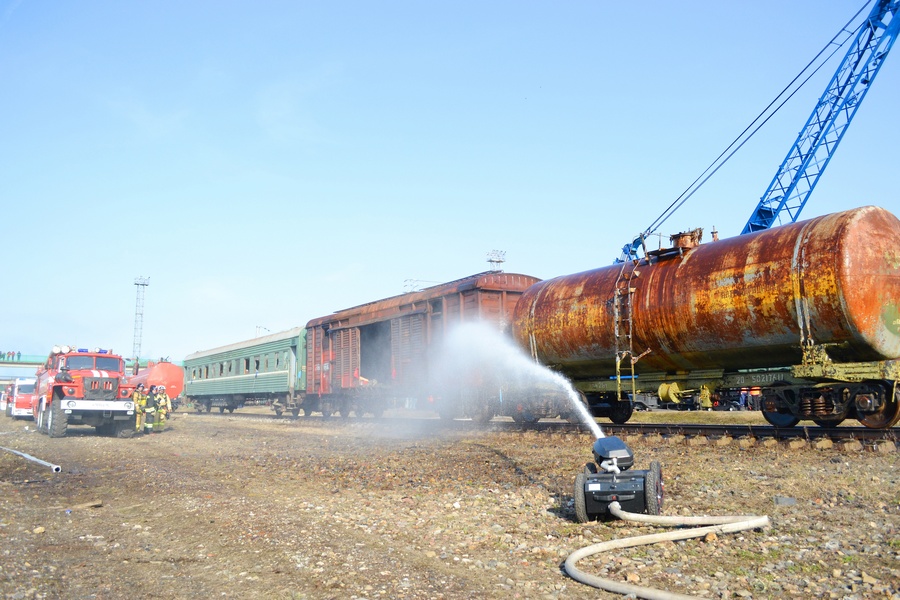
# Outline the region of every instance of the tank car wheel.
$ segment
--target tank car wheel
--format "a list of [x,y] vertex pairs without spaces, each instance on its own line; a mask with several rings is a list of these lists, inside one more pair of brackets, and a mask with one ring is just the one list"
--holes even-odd
[[477,423],[483,425],[488,423],[493,417],[493,410],[488,406],[483,406],[477,410],[472,416],[472,420]]
[[559,415],[559,418],[571,424],[576,424],[581,423],[581,419],[579,418],[578,414],[573,411],[567,411],[569,412],[564,412]]
[[858,414],[857,418],[861,424],[869,428],[876,429],[886,429],[892,427],[900,421],[900,399],[898,399],[899,389],[892,399],[886,399],[884,404],[878,411],[864,414]]
[[297,417],[298,417],[300,413],[300,409],[298,408],[294,408],[296,409],[292,409],[291,412],[292,416]]
[[614,404],[609,416],[610,421],[616,424],[624,424],[633,416],[634,408],[633,404],[631,402],[623,401],[619,401]]
[[831,428],[836,427],[842,423],[846,419],[843,417],[832,419],[813,419],[813,422],[818,426],[824,428]]
[[799,423],[800,419],[790,414],[785,414],[777,412],[761,411],[765,420],[776,428],[789,428],[793,427]]
[[585,473],[578,473],[576,476],[574,486],[574,503],[576,520],[580,523],[585,523],[590,520],[586,511],[586,503],[584,495],[585,477]]
[[530,412],[524,411],[515,411],[512,415],[513,421],[519,424],[528,424],[528,425],[537,423],[539,419],[533,416]]
[[659,515],[662,509],[664,496],[664,488],[663,484],[661,466],[658,461],[652,461],[645,480],[645,508],[648,515]]

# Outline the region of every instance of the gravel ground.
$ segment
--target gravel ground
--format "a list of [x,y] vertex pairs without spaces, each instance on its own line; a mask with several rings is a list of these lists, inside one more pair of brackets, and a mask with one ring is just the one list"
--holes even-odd
[[[34,432],[32,422],[0,418],[0,444],[62,466],[62,473],[0,450],[0,593],[6,598],[272,598],[279,599],[619,598],[568,579],[560,567],[571,551],[596,542],[666,530],[617,521],[582,525],[574,521],[572,494],[574,476],[591,456],[589,435],[449,429],[436,420],[277,421],[178,413],[167,432],[125,440],[97,436],[90,428],[72,428],[68,437],[54,440]],[[588,573],[705,598],[900,598],[900,469],[891,445],[876,449],[697,444],[685,439],[628,438],[639,469],[656,459],[664,465],[665,515],[769,515],[771,528],[629,549],[586,559],[578,565]]]

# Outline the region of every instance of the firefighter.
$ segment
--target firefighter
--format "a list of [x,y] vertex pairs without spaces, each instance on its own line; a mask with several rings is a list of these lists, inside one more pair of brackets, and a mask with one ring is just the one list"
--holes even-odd
[[145,421],[145,415],[144,411],[146,406],[147,396],[144,392],[145,387],[143,383],[138,383],[132,397],[135,407],[135,413],[136,423],[135,428],[138,433],[143,432]]
[[157,405],[156,418],[154,422],[154,432],[161,432],[164,428],[167,416],[172,410],[171,400],[166,393],[164,384],[157,387]]
[[146,415],[144,423],[144,433],[152,433],[154,428],[154,422],[156,418],[157,402],[157,385],[151,385],[148,394],[147,393],[144,411]]

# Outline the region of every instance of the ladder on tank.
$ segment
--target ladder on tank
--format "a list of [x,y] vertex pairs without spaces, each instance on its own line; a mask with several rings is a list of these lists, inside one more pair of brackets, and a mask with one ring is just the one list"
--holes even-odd
[[622,372],[621,363],[627,359],[627,374],[630,379],[631,396],[632,402],[636,393],[635,370],[633,365],[650,350],[636,357],[633,350],[633,299],[636,289],[632,285],[632,280],[640,274],[636,269],[637,261],[631,260],[625,260],[622,264],[615,286],[615,293],[613,301],[614,321],[616,385],[617,401],[622,400]]

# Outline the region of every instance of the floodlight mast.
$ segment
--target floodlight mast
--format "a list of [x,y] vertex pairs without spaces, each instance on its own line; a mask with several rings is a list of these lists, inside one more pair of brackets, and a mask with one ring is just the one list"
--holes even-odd
[[146,288],[149,284],[149,277],[138,276],[134,281],[136,288],[136,304],[134,326],[133,349],[132,355],[136,363],[139,359],[141,348],[141,344],[143,321],[143,317],[144,297]]

